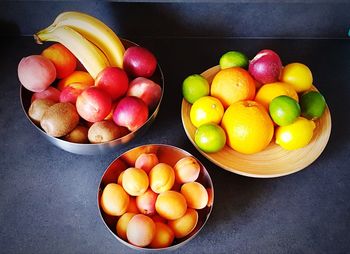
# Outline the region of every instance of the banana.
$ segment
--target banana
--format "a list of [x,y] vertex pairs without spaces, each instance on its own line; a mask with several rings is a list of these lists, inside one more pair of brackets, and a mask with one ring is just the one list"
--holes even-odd
[[43,30],[49,30],[53,27],[68,26],[72,28],[81,34],[87,39],[101,49],[108,59],[112,66],[116,66],[122,68],[123,64],[123,58],[125,49],[122,43],[116,34],[104,23],[98,19],[94,17],[84,13],[72,11],[64,12],[58,15],[54,21],[49,27]]
[[94,79],[95,79],[100,71],[109,66],[108,60],[106,58],[103,54],[99,49],[86,39],[82,35],[71,28],[67,26],[58,26],[50,29],[46,29],[39,32],[34,35],[35,40],[36,39],[37,43],[41,43],[45,41],[50,41],[59,42],[71,51],[77,58],[90,74]]

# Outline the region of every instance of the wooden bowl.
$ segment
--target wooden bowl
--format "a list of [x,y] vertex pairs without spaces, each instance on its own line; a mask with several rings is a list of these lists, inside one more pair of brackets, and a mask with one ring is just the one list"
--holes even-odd
[[[331,130],[331,118],[329,108],[327,107],[322,117],[315,122],[316,126],[313,137],[309,144],[305,147],[296,150],[290,151],[284,149],[272,141],[266,149],[258,153],[249,155],[243,154],[236,151],[226,145],[223,149],[215,153],[204,153],[195,143],[194,138],[196,127],[190,122],[190,113],[191,105],[183,98],[181,112],[182,121],[186,134],[197,150],[213,163],[226,170],[242,175],[251,177],[264,178],[278,177],[294,173],[305,168],[317,159],[324,149],[329,139]],[[207,70],[201,74],[204,77],[211,83],[216,73],[221,69],[218,65]]]

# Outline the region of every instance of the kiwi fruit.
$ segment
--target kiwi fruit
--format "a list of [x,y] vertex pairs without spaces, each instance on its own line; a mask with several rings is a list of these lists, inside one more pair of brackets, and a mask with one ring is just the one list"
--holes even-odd
[[40,122],[41,126],[48,135],[55,137],[61,137],[66,135],[72,131],[78,124],[80,118],[74,105],[68,102],[61,102],[53,105],[46,110]]
[[124,128],[117,125],[112,121],[110,120],[104,120],[102,121],[96,122],[89,128],[88,133],[88,138],[91,143],[102,143],[110,141],[121,137],[125,135],[125,133]]
[[64,136],[64,140],[71,142],[78,143],[88,143],[88,128],[84,126],[80,125],[76,126],[71,132]]
[[28,114],[30,118],[35,124],[39,125],[42,118],[47,109],[56,103],[55,101],[48,99],[35,99],[31,104],[28,111]]

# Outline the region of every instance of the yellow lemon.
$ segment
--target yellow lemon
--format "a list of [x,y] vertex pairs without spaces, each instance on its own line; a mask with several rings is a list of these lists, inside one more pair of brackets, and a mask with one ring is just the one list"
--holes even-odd
[[296,91],[297,93],[302,92],[307,90],[311,88],[313,80],[313,78],[311,70],[305,65],[301,63],[292,63],[285,66],[282,71],[281,77],[281,81],[291,84]]
[[298,117],[298,119],[290,125],[278,127],[276,131],[276,144],[280,145],[283,148],[287,150],[293,150],[301,148],[307,145],[311,140],[313,136],[313,131],[316,126],[314,122],[303,117]]
[[200,126],[207,123],[214,123],[218,124],[220,123],[224,113],[224,108],[222,104],[219,99],[216,98],[211,96],[205,96],[195,101],[191,108],[190,113],[190,119],[193,125],[198,128]]

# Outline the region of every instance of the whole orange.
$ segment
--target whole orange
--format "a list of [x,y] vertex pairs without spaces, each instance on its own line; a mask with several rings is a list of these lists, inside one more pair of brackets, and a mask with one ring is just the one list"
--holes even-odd
[[227,144],[236,151],[246,154],[252,154],[261,151],[267,147],[271,141],[274,131],[273,123],[265,108],[257,102],[247,100],[249,101],[241,101],[234,103],[226,110],[222,120],[222,126],[225,130],[227,134]]
[[232,68],[223,69],[218,72],[213,79],[210,91],[211,95],[219,99],[223,105],[225,109],[235,102],[242,100],[252,100],[255,95],[255,88],[256,90],[255,82],[249,72],[242,68],[238,67],[230,67]]

